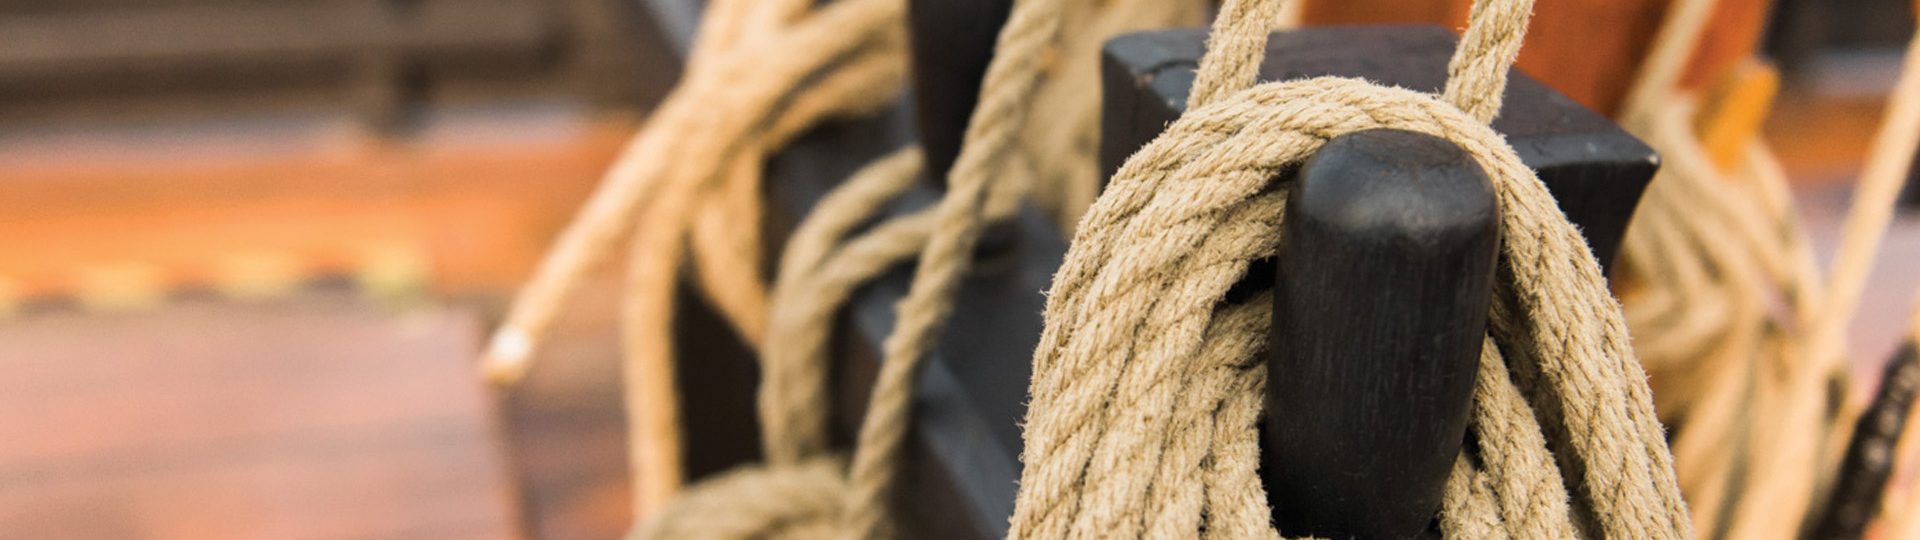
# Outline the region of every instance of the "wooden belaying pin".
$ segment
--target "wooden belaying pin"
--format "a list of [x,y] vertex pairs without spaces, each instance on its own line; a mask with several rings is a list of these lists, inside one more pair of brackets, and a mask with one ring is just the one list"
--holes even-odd
[[1486,175],[1466,153],[1448,141],[1412,132],[1381,129],[1347,134],[1330,140],[1300,168],[1288,199],[1276,279],[1261,468],[1277,528],[1283,535],[1340,538],[1404,538],[1424,534],[1439,507],[1445,479],[1462,446],[1491,294],[1499,224],[1494,192]]

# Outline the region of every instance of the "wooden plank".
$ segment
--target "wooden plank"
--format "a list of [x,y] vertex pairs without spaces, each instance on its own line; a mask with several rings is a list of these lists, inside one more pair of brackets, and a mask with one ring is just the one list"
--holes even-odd
[[[0,148],[0,223],[0,252],[0,279],[15,300],[72,295],[91,288],[88,275],[143,274],[160,293],[186,286],[223,286],[261,260],[283,261],[290,280],[381,271],[382,266],[415,265],[420,278],[444,293],[507,289],[518,282],[543,252],[550,237],[562,227],[630,133],[630,122],[585,123],[553,133],[489,139],[482,137],[429,137],[414,145],[330,144],[299,140],[252,149],[229,142],[89,147],[82,141],[63,146]],[[63,160],[64,154],[98,156]]]
[[1780,75],[1769,63],[1756,58],[1747,58],[1730,68],[1720,80],[1707,90],[1694,122],[1694,131],[1714,163],[1724,170],[1735,170],[1749,145],[1759,134],[1771,110],[1780,85]]
[[483,389],[470,370],[480,332],[475,318],[454,310],[393,315],[336,293],[280,304],[185,303],[154,313],[107,315],[68,312],[37,315],[0,327],[0,412],[10,420],[0,425],[0,530],[25,538],[517,538],[510,483]]

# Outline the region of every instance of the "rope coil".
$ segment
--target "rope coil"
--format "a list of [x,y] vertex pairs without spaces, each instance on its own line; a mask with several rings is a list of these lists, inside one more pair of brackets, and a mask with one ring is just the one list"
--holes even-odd
[[1835,475],[1855,412],[1848,402],[1844,332],[1858,307],[1864,279],[1892,212],[1899,181],[1920,137],[1920,40],[1910,45],[1905,68],[1851,207],[1830,277],[1822,282],[1805,230],[1796,217],[1786,176],[1766,145],[1751,134],[1734,168],[1722,171],[1691,126],[1699,113],[1695,97],[1676,88],[1685,64],[1710,21],[1715,0],[1675,1],[1628,100],[1622,123],[1662,153],[1665,163],[1648,190],[1623,243],[1618,281],[1637,352],[1650,372],[1661,418],[1676,427],[1673,443],[1680,482],[1693,508],[1696,528],[1711,535],[1738,538],[1786,538],[1796,535]]
[[[1083,97],[1098,75],[1093,69],[1053,71],[1060,48],[1090,54],[1106,36],[1127,28],[1178,23],[1191,15],[1190,9],[1152,0],[1118,0],[1095,6],[1090,2],[1040,4],[1048,13],[1016,10],[1002,31],[976,108],[942,200],[932,208],[881,223],[855,237],[847,234],[884,201],[902,193],[919,172],[920,156],[912,148],[873,164],[837,189],[799,226],[782,260],[767,336],[777,347],[764,347],[765,380],[760,395],[768,465],[739,471],[727,479],[697,486],[662,510],[660,521],[685,524],[688,514],[729,513],[729,520],[751,524],[752,536],[812,536],[824,534],[876,537],[892,535],[887,505],[906,429],[913,376],[947,317],[954,289],[967,270],[972,249],[986,223],[1006,217],[1025,193],[1036,188],[1063,195],[1055,207],[1072,212],[1072,193],[1090,193],[1095,182],[1090,133],[1098,110]],[[858,285],[911,255],[921,258],[908,296],[900,302],[898,325],[884,345],[883,360],[846,476],[826,481],[816,471],[825,454],[825,342],[835,313]],[[811,505],[805,515],[761,510],[770,505],[746,504],[725,511],[723,501],[762,497],[757,484],[807,485],[811,497],[835,502]],[[1026,120],[1037,104],[1069,101],[1075,105],[1063,111],[1065,132]],[[1059,24],[1065,13],[1091,16],[1093,24],[1064,36]],[[636,531],[641,537],[673,537],[697,532],[652,524]],[[1066,148],[1064,160],[1078,167],[1036,168],[1040,156]],[[647,320],[648,327],[661,328],[666,322]]]
[[[751,343],[765,344],[760,405],[768,463],[694,486],[633,532],[634,537],[888,536],[888,501],[906,428],[913,375],[943,326],[980,231],[1028,196],[1068,223],[1091,203],[1049,297],[1044,343],[1037,352],[1014,536],[1271,536],[1254,432],[1266,367],[1257,360],[1271,315],[1266,301],[1216,305],[1253,259],[1273,255],[1287,188],[1269,180],[1334,135],[1381,126],[1433,134],[1458,143],[1495,178],[1506,223],[1500,286],[1477,378],[1472,445],[1457,459],[1439,519],[1449,537],[1688,537],[1693,527],[1677,479],[1635,351],[1694,351],[1702,340],[1751,341],[1714,325],[1714,317],[1765,312],[1740,301],[1677,308],[1697,298],[1650,296],[1626,321],[1692,321],[1629,349],[1625,324],[1583,242],[1539,183],[1490,127],[1533,5],[1530,0],[1478,1],[1440,97],[1334,77],[1253,85],[1271,24],[1287,15],[1280,1],[1229,0],[1221,10],[1184,117],[1136,155],[1095,203],[1092,152],[1097,103],[1084,97],[1098,73],[1079,59],[1119,30],[1172,23],[1193,15],[1178,2],[1143,0],[1019,0],[1002,34],[944,198],[933,208],[854,230],[919,175],[919,155],[911,149],[876,162],[829,196],[794,233],[770,296],[757,269],[760,166],[768,152],[824,118],[866,111],[890,102],[903,72],[900,0],[841,0],[817,9],[800,0],[715,0],[702,26],[686,80],[632,144],[518,301],[488,354],[488,375],[503,382],[517,378],[579,277],[633,230],[624,336],[638,514],[677,491],[679,464],[669,316],[681,258],[690,254],[703,291]],[[860,283],[916,255],[919,265],[884,356],[872,403],[850,460],[827,449],[825,359],[833,315]],[[1649,258],[1635,268],[1748,291],[1762,281]],[[1735,377],[1688,406],[1698,425],[1737,413]],[[1780,261],[1799,256],[1804,244],[1781,243],[1747,212],[1733,212],[1740,232]],[[1810,264],[1766,265],[1767,277],[1795,279],[1786,301],[1798,309],[1813,303]],[[1730,435],[1691,427],[1675,443],[1682,464],[1716,461],[1702,450]],[[1636,238],[1664,252],[1694,248],[1695,229],[1656,228]],[[1641,118],[1656,130],[1684,129],[1682,110],[1647,106]],[[1749,199],[1776,217],[1789,207],[1783,194],[1765,190]],[[1778,170],[1756,146],[1747,165],[1763,174]],[[1697,468],[1716,483],[1734,474],[1723,458],[1719,469]],[[1805,461],[1806,451],[1770,454],[1777,463]],[[1652,103],[1650,96],[1652,83],[1639,86],[1629,103]],[[1740,329],[1781,321],[1741,315]],[[1650,207],[1677,216],[1678,207],[1650,196]],[[1058,122],[1032,122],[1035,109],[1058,115]],[[1716,188],[1668,181],[1666,191]],[[1681,39],[1694,19],[1676,17]],[[1714,366],[1744,366],[1723,356]]]
[[[1279,170],[1304,158],[1329,137],[1366,128],[1396,128],[1436,135],[1461,145],[1495,179],[1505,230],[1500,287],[1487,349],[1473,427],[1489,467],[1480,470],[1464,455],[1449,488],[1443,525],[1449,535],[1593,533],[1626,537],[1686,537],[1692,534],[1642,372],[1630,354],[1623,322],[1583,241],[1529,170],[1485,123],[1494,115],[1532,3],[1523,1],[1481,2],[1449,69],[1446,102],[1429,95],[1333,77],[1250,86],[1277,3],[1238,1],[1225,4],[1200,67],[1189,111],[1128,161],[1081,223],[1049,297],[1047,326],[1035,358],[1024,470],[1012,536],[1270,536],[1260,483],[1252,473],[1258,459],[1253,439],[1260,366],[1247,362],[1263,343],[1264,332],[1236,336],[1229,330],[1263,307],[1258,301],[1216,312],[1216,305],[1253,259],[1273,254],[1285,187],[1268,184]],[[1561,510],[1543,491],[1564,470],[1579,488]],[[1504,355],[1516,358],[1512,392],[1503,392]],[[1221,376],[1222,357],[1241,370]]]

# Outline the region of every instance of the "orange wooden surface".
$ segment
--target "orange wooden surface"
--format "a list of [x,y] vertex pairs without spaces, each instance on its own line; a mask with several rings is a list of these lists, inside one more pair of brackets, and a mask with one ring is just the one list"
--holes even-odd
[[1757,58],[1749,57],[1735,64],[1726,71],[1719,81],[1705,89],[1700,100],[1701,108],[1694,120],[1694,131],[1712,159],[1723,170],[1734,170],[1750,142],[1758,135],[1774,107],[1774,103],[1780,84],[1779,74],[1770,64]]
[[[1588,106],[1609,114],[1615,113],[1670,4],[1670,0],[1558,0],[1534,4],[1535,13],[1518,62],[1519,68]],[[1717,5],[1714,21],[1703,38],[1682,85],[1695,89],[1710,83],[1740,59],[1752,53],[1763,30],[1770,4],[1764,0],[1721,0]],[[1472,0],[1309,0],[1303,11],[1303,22],[1313,25],[1416,23],[1440,24],[1456,29],[1463,28]]]
[[0,285],[17,297],[57,296],[100,285],[87,282],[92,277],[151,280],[158,286],[216,285],[279,260],[301,276],[359,272],[398,258],[414,261],[439,290],[506,289],[519,281],[584,198],[632,128],[629,122],[609,121],[546,137],[493,140],[434,136],[402,146],[350,141],[344,144],[293,144],[261,151],[227,152],[232,143],[139,147],[130,156],[80,143],[65,156],[49,156],[31,149],[0,150],[0,251]]
[[482,331],[476,318],[451,309],[392,314],[337,292],[292,303],[240,304],[205,301],[176,302],[160,312],[104,315],[78,312],[39,313],[0,326],[0,465],[0,535],[10,538],[105,539],[401,538],[491,539],[520,537],[513,487],[484,390],[469,367]]

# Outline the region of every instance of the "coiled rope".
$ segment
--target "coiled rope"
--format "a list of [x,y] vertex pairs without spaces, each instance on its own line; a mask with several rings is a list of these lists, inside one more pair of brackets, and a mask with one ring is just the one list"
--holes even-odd
[[904,8],[900,0],[845,0],[815,9],[806,0],[715,0],[703,22],[684,78],[607,172],[600,185],[519,294],[483,359],[485,374],[495,382],[510,383],[522,376],[561,308],[592,269],[613,254],[622,239],[632,235],[622,323],[630,454],[636,516],[674,495],[681,482],[670,324],[674,283],[688,236],[703,289],[747,341],[758,344],[765,330],[764,279],[758,276],[760,169],[767,153],[823,119],[872,111],[893,101],[905,72]]
[[[1028,188],[1056,194],[1053,210],[1072,213],[1095,190],[1093,129],[1098,105],[1084,98],[1097,86],[1097,74],[1089,61],[1059,62],[1061,53],[1091,57],[1107,37],[1123,30],[1187,23],[1196,16],[1193,5],[1149,0],[1116,0],[1055,5],[1085,23],[1061,39],[1057,16],[1014,18],[1000,38],[1000,58],[989,71],[983,93],[942,203],[933,209],[874,228],[857,239],[834,245],[883,200],[902,192],[918,169],[918,153],[910,150],[876,164],[822,203],[791,241],[774,298],[771,323],[758,275],[759,173],[766,152],[824,118],[865,111],[890,102],[901,73],[901,0],[844,0],[810,11],[804,1],[751,2],[722,0],[709,6],[685,79],[623,155],[519,298],[485,358],[488,376],[504,383],[518,379],[561,304],[591,266],[604,257],[630,226],[637,231],[629,264],[623,330],[626,353],[626,384],[637,516],[655,516],[633,532],[637,537],[725,537],[843,533],[876,537],[889,531],[885,502],[903,437],[912,372],[946,316],[952,290],[984,222],[1006,214]],[[690,239],[702,288],[750,344],[771,340],[761,398],[769,464],[731,472],[676,499],[680,470],[670,328],[672,291],[685,239]],[[923,253],[923,270],[902,308],[902,326],[889,341],[878,386],[847,477],[844,461],[824,453],[824,349],[802,345],[813,334],[823,343],[832,314],[853,287],[906,256]],[[1025,121],[1026,111],[1047,103],[1061,106],[1045,126]],[[650,504],[671,499],[671,507],[653,513]]]
[[1022,481],[1013,524],[1013,537],[1116,536],[1272,537],[1257,468],[1256,420],[1262,368],[1255,355],[1264,342],[1265,302],[1220,307],[1221,300],[1253,259],[1274,254],[1285,186],[1269,182],[1283,168],[1300,161],[1331,136],[1380,126],[1428,133],[1453,141],[1475,158],[1495,181],[1503,222],[1501,277],[1475,397],[1473,430],[1478,448],[1463,454],[1447,489],[1441,527],[1451,537],[1528,536],[1689,537],[1691,529],[1641,369],[1630,353],[1624,324],[1589,251],[1537,179],[1485,123],[1494,116],[1530,13],[1531,1],[1477,2],[1441,97],[1335,77],[1252,85],[1278,1],[1228,1],[1222,10],[1196,80],[1188,112],[1129,160],[1082,221],[1049,296],[1046,328],[1034,362]]
[[1675,85],[1712,12],[1713,0],[1676,1],[1627,102],[1622,123],[1661,152],[1665,162],[1645,196],[1623,243],[1618,282],[1636,350],[1649,371],[1661,418],[1676,428],[1673,443],[1677,471],[1700,532],[1735,538],[1783,538],[1795,536],[1834,472],[1855,413],[1848,406],[1844,338],[1920,134],[1920,52],[1910,44],[1907,61],[1846,221],[1842,242],[1827,281],[1821,283],[1803,226],[1797,221],[1784,172],[1761,140],[1748,141],[1737,170],[1720,171],[1690,127],[1697,110],[1694,97],[1680,92]]
[[[514,379],[572,285],[639,220],[628,290],[629,410],[635,424],[635,477],[650,502],[673,492],[678,469],[667,314],[684,235],[689,235],[703,289],[753,343],[823,344],[831,314],[857,284],[904,257],[920,254],[922,264],[892,340],[848,480],[838,473],[844,462],[823,454],[822,407],[779,406],[823,401],[824,387],[812,382],[825,348],[795,347],[792,361],[768,356],[762,406],[769,426],[769,468],[743,470],[697,489],[639,532],[645,536],[851,533],[870,536],[887,531],[884,503],[904,427],[911,374],[947,315],[952,290],[982,225],[1001,216],[1026,192],[1069,221],[1092,192],[1091,159],[1036,159],[1058,143],[1073,156],[1091,154],[1089,111],[1052,124],[1025,121],[1047,94],[1046,75],[1064,51],[1096,47],[1106,29],[1063,40],[1060,20],[1076,20],[1089,2],[1019,2],[1007,27],[947,196],[935,209],[894,220],[843,240],[877,203],[901,192],[918,170],[911,150],[875,165],[820,207],[788,249],[769,311],[756,273],[757,227],[758,174],[765,153],[823,117],[868,110],[889,101],[900,76],[898,2],[845,0],[815,11],[796,1],[757,3],[720,0],[710,8],[687,80],[637,139],[516,305],[488,355],[491,375]],[[1115,375],[1115,382],[1162,397],[1176,384],[1209,391],[1177,394],[1179,416],[1148,417],[1177,426],[1178,443],[1129,466],[1163,476],[1141,480],[1101,474],[1098,485],[1075,487],[1095,501],[1095,524],[1139,525],[1127,512],[1140,485],[1188,495],[1151,500],[1154,532],[1271,533],[1252,467],[1257,455],[1251,436],[1262,366],[1251,361],[1268,314],[1258,301],[1213,312],[1211,288],[1236,280],[1249,258],[1271,254],[1284,190],[1263,186],[1266,178],[1333,135],[1367,127],[1399,127],[1454,138],[1502,178],[1502,209],[1524,208],[1536,215],[1509,218],[1505,273],[1516,281],[1502,290],[1475,400],[1476,447],[1462,456],[1451,479],[1442,524],[1451,535],[1572,536],[1573,531],[1645,536],[1686,535],[1663,444],[1644,404],[1647,395],[1603,291],[1595,304],[1585,249],[1528,173],[1510,161],[1510,151],[1481,124],[1494,113],[1531,2],[1493,2],[1477,7],[1442,104],[1428,96],[1328,78],[1248,89],[1275,3],[1229,2],[1213,42],[1188,118],[1169,131],[1196,143],[1129,170],[1218,182],[1181,193],[1218,198],[1195,214],[1173,212],[1176,199],[1143,186],[1086,222],[1164,241],[1203,238],[1198,253],[1151,255],[1116,274],[1089,270],[1069,292],[1092,299],[1064,308],[1061,282],[1049,307],[1049,334],[1064,344],[1106,344],[1139,353],[1140,374]],[[1152,288],[1154,279],[1203,291],[1144,302],[1166,311],[1105,325],[1105,299],[1128,287]],[[1063,445],[1131,459],[1137,455],[1103,449],[1152,444],[1153,433],[1123,430],[1119,435],[1067,433]],[[1101,333],[1128,324],[1168,332],[1143,345]],[[1161,231],[1135,215],[1186,225],[1212,220],[1213,232]],[[1035,361],[1072,363],[1081,351],[1041,348]],[[1061,330],[1056,311],[1090,322],[1086,332]],[[1083,93],[1057,92],[1068,103],[1093,111]],[[717,514],[744,516],[729,527],[710,527]],[[1135,238],[1104,229],[1093,237],[1113,242]],[[1510,374],[1495,340],[1517,361]],[[1113,2],[1146,11],[1160,2]],[[1153,460],[1198,466],[1153,469]],[[1114,418],[1104,404],[1077,404]],[[768,493],[748,502],[738,493]]]

